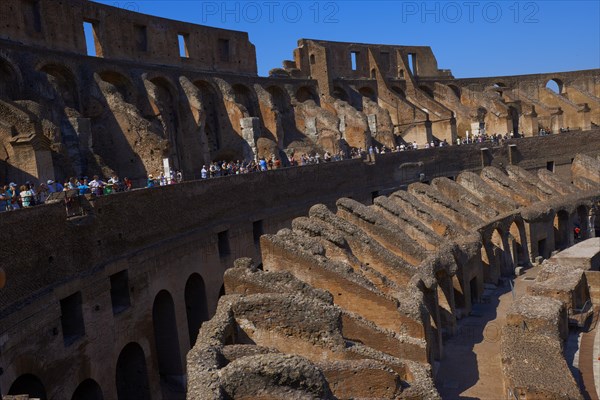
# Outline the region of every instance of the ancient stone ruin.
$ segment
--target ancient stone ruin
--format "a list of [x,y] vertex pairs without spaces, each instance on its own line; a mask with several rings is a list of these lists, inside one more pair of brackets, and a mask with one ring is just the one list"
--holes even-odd
[[[245,33],[162,19],[82,0],[2,0],[0,14],[5,17],[0,32],[0,182],[62,180],[71,176],[120,174],[138,183],[166,166],[183,171],[185,183],[106,196],[81,198],[84,215],[70,218],[61,202],[0,214],[0,395],[8,399],[439,399],[454,389],[445,372],[474,366],[447,353],[464,334],[464,320],[477,317],[479,306],[490,302],[490,288],[516,288],[508,306],[498,307],[498,337],[489,362],[497,373],[489,375],[483,362],[473,368],[477,380],[485,383],[482,398],[561,399],[593,398],[592,353],[600,292],[600,70],[455,80],[450,70],[440,69],[430,47],[345,43],[300,39],[292,59],[262,78],[257,73],[255,49]],[[277,157],[285,168],[292,154],[333,152],[433,142],[449,146],[379,154],[375,156],[199,181],[201,166],[212,161]],[[504,134],[507,140],[459,145],[469,135]],[[581,331],[577,369],[567,350],[570,336]],[[94,43],[85,42],[84,24],[93,28]],[[559,84],[559,94],[545,87],[550,79]]]

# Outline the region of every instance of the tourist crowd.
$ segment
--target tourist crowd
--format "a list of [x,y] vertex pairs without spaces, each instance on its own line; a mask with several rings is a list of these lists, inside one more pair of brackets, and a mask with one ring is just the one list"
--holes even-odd
[[96,175],[90,181],[87,176],[79,179],[73,177],[61,183],[50,180],[41,183],[37,186],[28,181],[21,185],[12,182],[8,185],[4,185],[0,190],[0,212],[32,207],[37,205],[44,204],[53,193],[64,192],[73,192],[79,195],[92,194],[96,196],[107,195],[116,192],[129,191],[132,187],[132,182],[127,178],[122,180],[116,175],[105,181]]
[[[383,145],[374,145],[365,150],[361,148],[353,148],[348,151],[341,150],[333,154],[327,151],[322,154],[318,152],[304,153],[299,156],[292,154],[283,161],[275,156],[249,161],[215,161],[202,167],[199,174],[200,179],[205,179],[273,170],[285,167],[293,167],[326,163],[358,158],[374,161],[374,155],[449,146],[445,138],[442,142],[434,138],[431,142],[419,145],[415,142],[406,142],[398,145],[394,148],[390,148]],[[121,179],[115,175],[105,181],[98,176],[93,176],[92,181],[85,177],[78,179],[73,177],[61,183],[50,180],[37,186],[28,181],[19,186],[13,182],[0,188],[0,212],[30,207],[45,203],[52,193],[65,191],[81,195],[91,194],[97,196],[108,195],[112,193],[132,190],[133,185],[131,180],[127,178]],[[489,142],[493,145],[501,145],[507,140],[515,137],[512,132],[503,135],[480,133],[456,139],[456,145],[462,145]],[[179,183],[183,181],[182,172],[176,170],[167,175],[160,171],[155,176],[149,173],[146,183],[148,188]],[[541,127],[538,134],[542,136],[551,134]],[[560,132],[570,132],[568,128],[561,128]]]

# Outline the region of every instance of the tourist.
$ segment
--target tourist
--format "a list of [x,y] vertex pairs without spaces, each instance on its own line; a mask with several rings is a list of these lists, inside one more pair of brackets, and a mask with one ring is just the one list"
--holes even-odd
[[152,174],[149,174],[147,178],[147,188],[151,188],[155,186],[155,182],[154,178]]
[[93,195],[98,196],[102,195],[103,193],[104,186],[106,186],[106,182],[102,181],[99,177],[98,175],[94,175],[92,181],[89,182],[89,186],[90,190]]
[[17,186],[14,182],[11,182],[8,187],[8,189],[5,193],[5,195],[8,199],[9,202],[8,207],[11,210],[15,210],[20,208],[19,203],[19,195],[18,191]]
[[44,204],[49,196],[50,194],[49,188],[48,188],[47,184],[46,184],[42,182],[39,186],[37,192],[37,196],[36,203],[39,204]]
[[201,170],[201,179],[207,179],[209,171],[207,170],[206,165],[203,165],[202,169]]
[[49,193],[51,193],[62,192],[64,189],[63,185],[62,185],[59,183],[52,180],[48,180],[47,183],[47,185]]

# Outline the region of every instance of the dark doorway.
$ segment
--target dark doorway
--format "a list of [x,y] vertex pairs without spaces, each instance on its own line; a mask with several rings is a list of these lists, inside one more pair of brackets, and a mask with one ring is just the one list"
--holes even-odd
[[35,376],[31,374],[25,374],[16,379],[11,386],[8,392],[8,395],[28,395],[32,398],[38,398],[42,400],[46,400],[47,398],[45,388],[40,379]]
[[475,277],[471,279],[469,283],[470,289],[471,302],[472,304],[477,303],[479,299],[478,292],[477,278]]
[[163,394],[169,393],[175,387],[183,388],[183,370],[181,362],[180,351],[174,305],[172,297],[168,291],[162,290],[157,295],[155,299],[152,312],[155,342],[160,377],[163,390]]
[[208,311],[207,300],[204,281],[200,275],[194,272],[189,278],[186,284],[185,291],[185,298],[187,317],[190,345],[190,349],[194,346],[201,326],[204,321],[208,320]]
[[139,344],[133,342],[126,345],[121,352],[118,359],[116,369],[116,376],[117,396],[119,400],[146,400],[151,398],[145,356],[143,350]]
[[79,385],[72,396],[71,400],[103,400],[103,394],[101,389],[97,382],[92,379],[86,379]]

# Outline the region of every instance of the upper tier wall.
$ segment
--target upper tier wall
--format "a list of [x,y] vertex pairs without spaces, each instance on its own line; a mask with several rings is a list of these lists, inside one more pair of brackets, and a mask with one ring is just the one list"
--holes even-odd
[[[80,0],[39,0],[35,1],[23,0],[2,0],[0,4],[0,15],[1,23],[0,38],[28,45],[87,55],[86,39],[84,32],[84,22],[92,23],[94,30],[96,54],[100,57],[146,63],[195,68],[223,72],[257,75],[255,47],[249,41],[247,33],[203,26],[154,17],[118,8]],[[180,57],[179,36],[184,36],[187,57]]]

